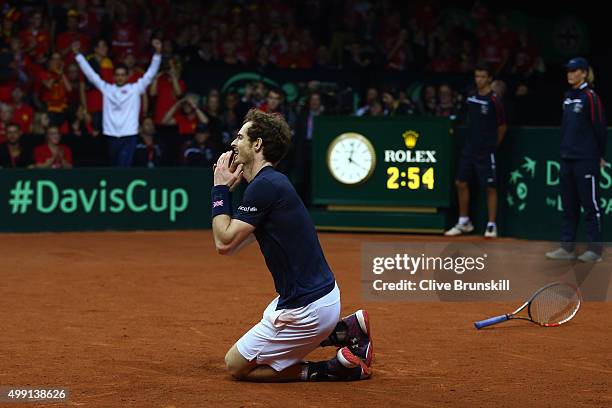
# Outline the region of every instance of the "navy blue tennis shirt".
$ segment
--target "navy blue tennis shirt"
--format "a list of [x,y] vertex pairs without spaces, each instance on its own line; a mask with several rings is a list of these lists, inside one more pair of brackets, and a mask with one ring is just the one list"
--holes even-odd
[[562,138],[561,145],[561,157],[565,159],[599,159],[605,157],[607,136],[606,123],[602,105],[598,95],[584,83],[577,89],[571,89],[566,92],[563,104],[563,115],[561,129]]
[[468,136],[463,153],[467,155],[479,157],[491,155],[497,149],[498,127],[504,125],[506,122],[504,110],[495,93],[491,91],[486,95],[475,94],[467,98],[468,112]]
[[255,226],[254,233],[274,281],[275,287],[280,297],[276,310],[303,307],[317,300],[332,291],[335,286],[335,278],[325,258],[312,221],[307,210],[293,186],[284,174],[270,166],[261,169],[246,188],[242,202],[232,217]]

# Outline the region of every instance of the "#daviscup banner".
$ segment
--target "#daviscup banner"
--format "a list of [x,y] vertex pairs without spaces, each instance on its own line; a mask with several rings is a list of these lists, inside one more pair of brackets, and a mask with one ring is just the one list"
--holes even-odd
[[0,170],[0,231],[94,230],[117,229],[169,229],[208,228],[210,224],[210,189],[212,182],[211,169],[108,169],[37,170]]

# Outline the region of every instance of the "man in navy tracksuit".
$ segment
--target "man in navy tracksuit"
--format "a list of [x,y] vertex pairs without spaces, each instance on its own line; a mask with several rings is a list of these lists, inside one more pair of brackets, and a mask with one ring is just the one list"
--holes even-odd
[[460,159],[456,181],[459,209],[459,218],[456,225],[444,233],[448,236],[455,236],[472,232],[474,227],[469,218],[469,205],[470,193],[468,183],[474,175],[478,179],[480,186],[487,189],[488,219],[487,227],[484,234],[485,238],[497,238],[496,214],[497,210],[496,169],[495,151],[505,135],[507,126],[503,107],[498,97],[491,88],[492,74],[490,67],[484,65],[480,65],[475,68],[474,76],[477,92],[467,98],[468,112],[468,137]]
[[592,71],[584,58],[574,58],[566,65],[568,83],[572,88],[566,92],[563,104],[560,180],[563,214],[561,248],[545,254],[550,259],[572,260],[576,258],[574,250],[577,227],[580,217],[581,205],[584,211],[587,239],[589,243],[587,250],[578,259],[584,262],[597,262],[601,260],[602,244],[602,216],[599,204],[599,188],[600,168],[604,163],[607,136],[605,118],[602,103],[598,96],[589,85],[593,80]]

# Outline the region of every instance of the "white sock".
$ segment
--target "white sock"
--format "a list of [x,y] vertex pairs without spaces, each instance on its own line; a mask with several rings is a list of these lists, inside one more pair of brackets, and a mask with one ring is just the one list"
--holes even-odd
[[469,223],[470,221],[470,220],[469,216],[460,216],[458,220],[458,223],[462,225],[465,225]]
[[489,221],[487,225],[487,227],[492,227],[496,228],[496,223],[493,221]]

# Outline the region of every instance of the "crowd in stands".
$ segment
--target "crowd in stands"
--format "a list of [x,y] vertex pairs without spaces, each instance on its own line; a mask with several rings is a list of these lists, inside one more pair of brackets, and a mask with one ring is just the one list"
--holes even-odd
[[[249,108],[281,112],[295,131],[294,149],[285,166],[300,169],[300,150],[310,144],[314,116],[325,113],[331,97],[316,80],[308,82],[297,97],[289,99],[283,90],[260,81],[247,82],[243,88],[220,92],[221,84],[209,83],[205,94],[194,94],[182,76],[185,69],[200,69],[202,81],[206,81],[206,68],[246,68],[263,72],[279,69],[336,70],[387,70],[397,72],[457,73],[465,76],[464,87],[454,87],[445,82],[420,85],[416,92],[382,84],[360,89],[358,84],[352,87],[361,101],[346,107],[357,116],[430,115],[461,120],[465,92],[472,81],[471,73],[477,60],[487,61],[498,74],[512,74],[523,80],[508,93],[504,82],[497,82],[499,96],[510,93],[512,97],[528,99],[530,91],[526,81],[546,68],[527,31],[514,29],[505,14],[492,12],[478,0],[462,14],[452,13],[438,1],[401,2],[358,0],[334,1],[220,1],[120,0],[27,0],[21,1],[0,1],[0,167],[65,168],[75,166],[103,166],[107,164],[106,141],[102,133],[102,96],[79,71],[71,45],[77,40],[89,63],[105,81],[112,82],[113,68],[122,63],[127,69],[130,83],[138,80],[151,59],[150,38],[163,39],[163,65],[142,100],[140,135],[133,166],[145,167],[177,165],[210,166],[228,145]],[[520,104],[522,111],[510,109],[518,120],[527,115],[530,104]]]

